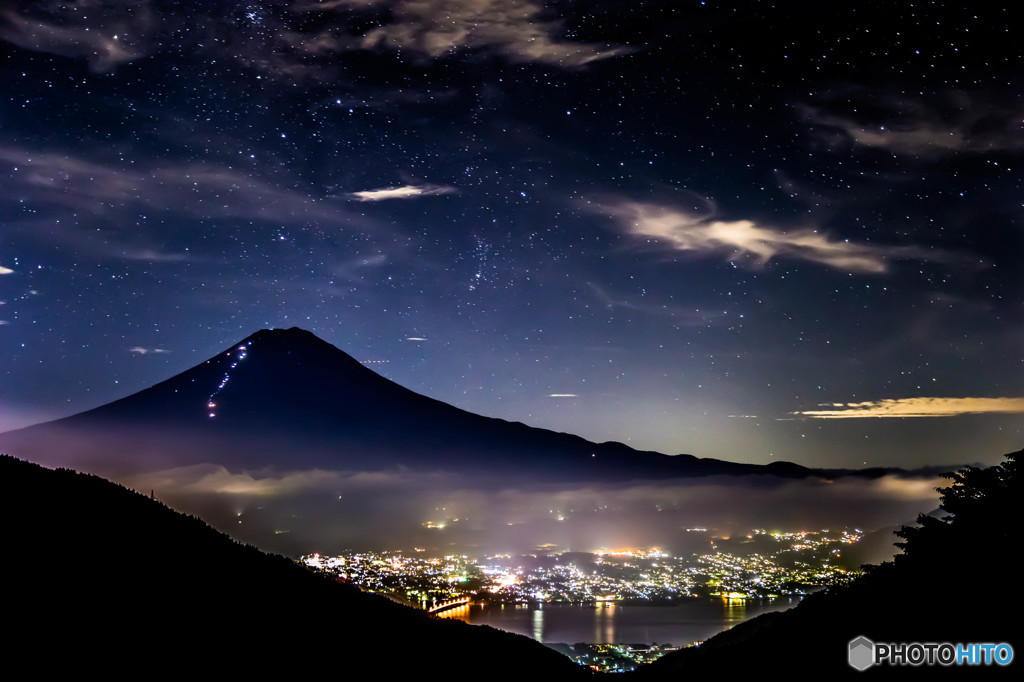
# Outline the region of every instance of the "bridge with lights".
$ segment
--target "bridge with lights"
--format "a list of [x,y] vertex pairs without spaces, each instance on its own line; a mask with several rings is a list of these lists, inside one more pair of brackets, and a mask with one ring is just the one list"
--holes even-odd
[[455,609],[468,605],[470,601],[470,597],[463,597],[454,599],[434,605],[427,610],[429,613],[437,615]]

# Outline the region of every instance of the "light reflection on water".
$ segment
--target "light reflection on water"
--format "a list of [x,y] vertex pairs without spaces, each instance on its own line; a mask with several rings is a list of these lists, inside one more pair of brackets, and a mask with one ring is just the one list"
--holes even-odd
[[784,610],[798,604],[797,597],[772,600],[688,600],[669,606],[624,605],[608,602],[587,606],[564,604],[472,605],[444,614],[472,624],[481,624],[527,636],[544,643],[562,642],[571,644],[578,642],[603,643],[651,643],[685,645],[704,640],[738,623],[767,612]]

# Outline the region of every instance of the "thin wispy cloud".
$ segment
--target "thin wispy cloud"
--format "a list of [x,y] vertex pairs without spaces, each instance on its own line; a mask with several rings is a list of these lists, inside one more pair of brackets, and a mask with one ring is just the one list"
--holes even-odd
[[955,398],[920,397],[916,398],[888,399],[855,403],[836,403],[821,405],[824,409],[793,412],[790,414],[817,419],[872,418],[948,417],[969,414],[1007,414],[1024,413],[1024,397],[980,398],[975,397]]
[[383,4],[382,0],[304,0],[293,3],[289,10],[295,12],[310,12],[325,11],[341,7],[346,8],[371,7],[375,5]]
[[95,73],[108,73],[127,63],[164,51],[190,49],[219,56],[279,80],[336,82],[339,75],[337,57],[345,53],[391,51],[423,61],[469,52],[495,54],[511,62],[543,63],[567,69],[578,68],[592,62],[634,52],[629,46],[582,42],[563,38],[563,21],[537,0],[335,0],[286,3],[212,4],[194,3],[177,7],[148,0],[111,0],[75,3],[71,12],[64,2],[22,3],[26,7],[0,11],[0,39],[25,49],[85,60]]
[[172,352],[162,348],[149,348],[138,346],[129,348],[129,352],[130,352],[142,355],[151,354],[164,354]]
[[[1024,133],[1019,110],[1014,107],[1005,107],[961,91],[951,91],[932,96],[932,101],[900,95],[869,93],[854,90],[842,92],[842,102],[816,106],[799,104],[797,110],[803,118],[817,128],[819,136],[860,146],[885,150],[893,153],[923,156],[937,156],[960,152],[978,153],[1024,149]],[[869,100],[871,104],[863,109],[874,113],[869,119],[858,113],[862,108],[855,104],[863,100]]]
[[[270,220],[283,224],[293,224],[316,218],[333,224],[348,217],[342,201],[316,197],[292,187],[284,187],[228,167],[194,162],[165,164],[145,170],[129,170],[71,155],[8,146],[0,148],[0,168],[6,162],[11,165],[11,178],[8,184],[32,200],[83,212],[96,212],[99,206],[146,206],[206,217],[229,217]],[[118,252],[119,256],[131,258],[130,254]]]
[[127,249],[122,252],[122,257],[127,260],[151,262],[164,262],[168,263],[185,261],[189,259],[188,254],[180,252],[166,252],[155,249],[143,248],[145,249]]
[[350,196],[359,201],[372,202],[396,199],[406,199],[424,196],[433,196],[453,193],[457,191],[454,187],[435,185],[404,185],[406,186],[352,192]]
[[808,261],[853,273],[876,274],[888,272],[890,259],[933,260],[943,256],[912,246],[891,246],[864,244],[836,238],[814,229],[783,230],[748,220],[727,221],[690,213],[673,207],[637,202],[625,202],[603,208],[619,220],[623,228],[632,235],[653,240],[679,251],[723,256],[734,262],[761,267],[776,258]]
[[343,280],[351,284],[363,284],[367,282],[374,272],[389,263],[389,257],[383,253],[375,253],[369,255],[348,259],[333,266],[331,271],[336,279]]
[[669,317],[679,324],[698,325],[708,325],[715,319],[721,316],[720,312],[707,311],[671,304],[660,303],[653,300],[645,300],[641,297],[630,300],[622,298],[615,298],[599,285],[593,282],[587,282],[588,286],[604,306],[610,310],[621,309],[643,313]]
[[379,25],[363,34],[357,46],[362,49],[390,49],[427,58],[436,58],[458,52],[484,50],[500,54],[510,61],[547,63],[565,68],[579,67],[591,62],[633,52],[632,48],[619,45],[603,45],[563,40],[558,38],[562,25],[560,21],[542,18],[543,5],[530,0],[349,0],[323,3],[303,3],[292,9],[299,11],[346,11],[375,8],[389,10],[390,22]]
[[146,55],[152,49],[154,41],[152,34],[159,23],[147,2],[130,2],[80,3],[71,11],[62,4],[48,13],[45,4],[39,17],[31,17],[9,9],[0,15],[0,39],[30,50],[86,60],[93,71],[99,73],[108,72],[120,65]]

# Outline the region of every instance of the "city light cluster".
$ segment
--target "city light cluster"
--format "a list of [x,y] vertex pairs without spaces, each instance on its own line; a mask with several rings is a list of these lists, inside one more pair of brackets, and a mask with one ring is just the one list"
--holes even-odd
[[385,593],[425,608],[455,599],[468,598],[477,603],[563,602],[582,603],[633,601],[662,603],[677,599],[704,597],[748,599],[800,596],[821,587],[849,582],[857,573],[839,567],[840,548],[859,541],[860,530],[776,532],[756,530],[746,537],[711,540],[712,551],[675,557],[657,548],[515,556],[506,554],[475,558],[464,555],[428,556],[421,549],[411,554],[399,552],[365,552],[326,557],[316,554],[300,559],[308,566],[331,573],[366,590]]

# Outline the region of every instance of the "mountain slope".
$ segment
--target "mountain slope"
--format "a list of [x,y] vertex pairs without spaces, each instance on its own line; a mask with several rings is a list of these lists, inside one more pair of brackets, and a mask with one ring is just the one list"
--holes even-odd
[[787,462],[759,466],[634,450],[620,443],[595,444],[579,437],[474,414],[412,392],[372,372],[343,352],[306,331],[296,329],[259,331],[213,358],[148,389],[84,413],[0,436],[0,447],[16,455],[51,464],[46,453],[61,452],[71,459],[60,463],[113,473],[117,467],[150,469],[214,461],[230,467],[352,467],[379,469],[399,466],[415,470],[452,470],[494,475],[584,479],[660,478],[682,476],[764,474],[801,477],[813,472]]
[[1001,666],[967,666],[875,667],[861,672],[847,665],[848,643],[861,635],[876,643],[1009,643],[1019,652],[1022,641],[1017,617],[1024,605],[1024,597],[1016,583],[1019,536],[1017,514],[1023,492],[1020,465],[1024,450],[1009,454],[1004,464],[984,469],[968,468],[949,476],[954,484],[942,489],[944,517],[920,515],[919,526],[899,530],[904,552],[891,561],[874,567],[852,584],[808,596],[795,609],[761,616],[714,637],[699,648],[671,653],[642,671],[641,676],[657,679],[677,679],[709,673],[734,677],[807,670],[826,678],[888,675],[904,678],[909,674],[931,677],[944,674],[960,679],[981,673],[1013,675]]
[[283,558],[238,544],[199,521],[103,479],[66,470],[50,470],[3,455],[0,459],[0,512],[5,523],[4,621],[15,626],[5,637],[5,664],[30,663],[34,675],[74,669],[76,673],[93,670],[117,675],[175,672],[193,675],[198,669],[230,670],[232,674],[269,674],[352,669],[355,660],[388,677],[423,674],[427,670],[468,669],[519,677],[543,668],[558,676],[578,676],[583,670],[563,656],[527,638],[453,621],[445,621],[335,582]]

